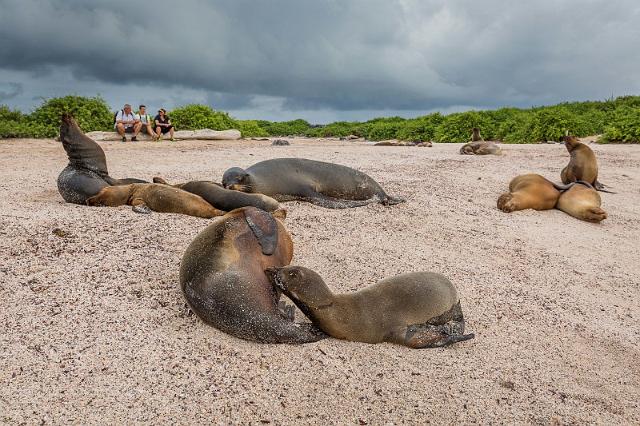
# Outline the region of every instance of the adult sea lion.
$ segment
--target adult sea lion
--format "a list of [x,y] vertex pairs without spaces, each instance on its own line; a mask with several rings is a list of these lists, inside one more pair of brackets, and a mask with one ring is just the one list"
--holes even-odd
[[515,211],[527,209],[546,210],[554,208],[560,195],[560,190],[556,188],[552,182],[537,174],[526,174],[515,177],[510,183],[509,188],[510,192],[502,194],[498,199],[497,204],[498,209],[508,213]]
[[[192,181],[184,183],[172,185],[172,186],[200,196],[210,204],[215,207],[225,211],[229,211],[246,206],[253,206],[269,212],[276,211],[279,207],[279,203],[274,199],[262,194],[252,194],[226,189],[217,183],[209,181]],[[154,177],[152,182],[169,185],[167,181],[160,177]]]
[[176,213],[205,218],[210,218],[224,215],[224,212],[215,208],[199,196],[180,189],[166,185],[146,183],[148,184],[134,184],[104,187],[94,196],[87,199],[87,205],[94,206],[105,206],[114,207],[124,205],[131,205],[136,213],[149,213],[153,211],[167,213]]
[[604,190],[604,185],[598,182],[598,169],[597,160],[595,154],[590,147],[580,142],[576,136],[564,136],[562,139],[568,152],[570,153],[570,159],[568,164],[561,172],[561,181],[566,184],[576,181],[583,181],[592,185],[596,190],[604,192],[611,192]]
[[464,145],[460,148],[460,154],[467,155],[487,155],[491,154],[496,155],[502,155],[502,150],[498,145],[493,142],[489,141],[478,141],[474,142],[471,142]]
[[143,183],[143,180],[129,178],[125,179],[115,179],[109,176],[104,152],[98,144],[84,134],[75,121],[69,114],[63,114],[60,130],[60,139],[68,156],[69,163],[59,176],[57,182],[59,192],[66,202],[81,204],[85,204],[87,199],[95,195],[103,188],[114,185],[124,185],[132,183]]
[[289,264],[293,254],[293,242],[282,222],[287,214],[281,209],[272,214],[253,207],[245,207],[228,213],[224,216],[216,219],[193,240],[183,255],[180,268],[180,282],[183,293],[190,307],[202,320],[227,333],[243,339],[267,343],[302,343],[318,341],[326,336],[311,324],[297,324],[279,309],[280,291],[274,288],[263,271],[270,267],[281,267]]
[[297,266],[271,267],[265,271],[274,285],[285,293],[322,331],[335,338],[368,343],[390,342],[416,348],[438,347],[474,338],[473,334],[464,335],[464,319],[455,287],[447,278],[437,273],[425,272],[408,273],[385,279],[357,292],[346,294],[334,294],[318,274],[307,268]]
[[405,201],[388,195],[376,181],[364,173],[348,167],[331,163],[298,158],[277,158],[257,163],[246,169],[235,167],[229,169],[223,174],[222,183],[225,188],[251,193],[261,193],[272,197],[279,201],[304,200],[328,208],[343,208],[356,207],[377,202],[391,206]]
[[600,196],[593,186],[583,182],[576,182],[570,188],[566,190],[560,195],[556,205],[556,208],[568,214],[581,220],[598,223],[607,218],[607,214],[601,207],[601,200]]
[[481,141],[485,141],[484,140],[480,134],[480,129],[475,127],[472,130],[471,142]]

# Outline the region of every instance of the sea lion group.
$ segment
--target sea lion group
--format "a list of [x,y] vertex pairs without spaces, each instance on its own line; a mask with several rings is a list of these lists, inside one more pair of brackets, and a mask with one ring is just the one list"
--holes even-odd
[[[155,177],[151,183],[136,179],[114,179],[108,176],[105,156],[100,146],[84,135],[71,116],[63,116],[60,137],[70,162],[57,179],[59,191],[67,202],[97,206],[131,205],[137,213],[165,212],[215,219],[190,244],[183,255],[180,267],[180,286],[189,307],[205,322],[231,335],[256,342],[302,344],[330,337],[368,343],[390,342],[413,348],[440,347],[474,338],[474,334],[465,334],[465,322],[456,288],[445,276],[430,272],[412,272],[385,279],[354,293],[334,294],[318,274],[307,268],[290,265],[294,250],[292,238],[285,226],[286,212],[278,203],[294,200],[307,201],[323,207],[342,209],[378,203],[388,206],[403,203],[404,199],[388,195],[376,181],[362,172],[336,164],[297,158],[281,158],[259,162],[246,169],[232,167],[224,173],[221,184],[209,181],[195,181],[172,185],[161,177]],[[563,173],[570,181],[564,185],[555,184],[538,175],[521,175],[511,182],[510,192],[499,197],[498,206],[503,211],[557,208],[585,220],[601,220],[607,216],[600,208],[600,199],[593,186],[597,181],[597,165],[587,160],[582,148],[572,142],[566,149],[577,152]],[[293,308],[280,300],[283,293],[307,316],[311,323],[295,323]]]

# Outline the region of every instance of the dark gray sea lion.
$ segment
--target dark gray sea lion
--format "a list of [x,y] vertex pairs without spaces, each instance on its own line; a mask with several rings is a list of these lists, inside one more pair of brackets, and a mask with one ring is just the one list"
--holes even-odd
[[228,213],[224,216],[216,219],[192,241],[183,256],[180,269],[180,282],[183,293],[190,307],[202,320],[227,333],[243,339],[267,343],[302,343],[318,341],[326,336],[311,324],[295,324],[290,317],[279,309],[280,291],[274,288],[264,272],[268,267],[281,267],[289,264],[293,254],[293,242],[282,222],[286,213],[281,209],[272,214],[253,207],[245,207]]
[[123,179],[115,179],[109,176],[104,152],[98,144],[84,134],[70,115],[65,114],[62,118],[62,123],[60,129],[60,139],[68,156],[69,164],[60,174],[57,181],[58,189],[65,202],[80,204],[85,204],[87,199],[95,195],[104,187],[116,185],[124,185],[132,183],[144,183],[145,181],[131,178]]
[[[199,196],[215,207],[225,211],[231,211],[237,208],[252,206],[271,212],[279,209],[279,203],[274,199],[262,194],[252,194],[226,189],[217,183],[208,181],[191,181],[186,183],[171,185]],[[168,184],[162,177],[154,177],[153,182],[157,183]]]
[[153,183],[145,183],[143,184],[136,184],[109,186],[103,188],[94,196],[87,199],[87,205],[94,206],[104,206],[115,207],[125,205],[132,205],[134,211],[140,213],[149,213],[153,211],[167,213],[176,213],[205,218],[211,218],[224,215],[224,211],[218,210],[201,197],[181,189],[165,185]]
[[456,289],[447,278],[437,273],[425,272],[408,273],[385,279],[354,293],[334,294],[318,274],[307,268],[295,266],[269,268],[265,271],[276,288],[282,290],[315,325],[329,335],[336,338],[367,343],[389,342],[416,348],[439,347],[473,338],[473,334],[464,334],[465,323]]
[[348,167],[331,163],[298,158],[277,158],[257,163],[246,169],[235,167],[229,169],[224,173],[222,181],[225,188],[251,193],[259,193],[270,196],[281,202],[297,200],[307,201],[328,208],[345,208],[361,206],[372,203],[381,203],[387,205],[399,204],[405,200],[387,195],[377,182],[364,173]]
[[611,192],[604,189],[604,185],[598,182],[598,169],[597,160],[594,152],[586,145],[580,142],[578,138],[574,136],[564,136],[562,139],[568,152],[570,153],[570,159],[568,164],[561,172],[561,181],[566,184],[576,181],[583,181],[589,183],[597,190],[603,192]]

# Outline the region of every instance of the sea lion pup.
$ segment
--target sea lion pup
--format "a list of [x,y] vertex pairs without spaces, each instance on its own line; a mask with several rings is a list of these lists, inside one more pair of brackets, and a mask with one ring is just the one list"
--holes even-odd
[[474,338],[473,334],[464,334],[464,319],[455,287],[447,278],[437,273],[427,272],[408,273],[385,279],[357,292],[345,294],[334,294],[315,271],[299,266],[271,267],[265,271],[274,285],[285,293],[322,331],[335,338],[368,343],[390,342],[415,348],[439,347]]
[[574,182],[572,186],[560,195],[556,205],[556,208],[578,219],[596,223],[598,223],[607,218],[607,214],[601,207],[601,199],[599,194],[592,186],[587,183],[578,182]]
[[274,198],[280,202],[298,200],[307,201],[324,207],[337,209],[362,206],[372,203],[381,203],[385,205],[392,205],[404,202],[404,199],[396,198],[388,195],[375,180],[364,173],[345,166],[324,162],[299,158],[277,158],[257,163],[246,169],[235,167],[229,169],[223,174],[222,183],[225,188],[251,193],[260,193]]
[[597,190],[603,192],[612,192],[604,190],[604,185],[598,182],[598,169],[597,160],[595,154],[590,147],[580,142],[577,137],[567,135],[562,138],[566,148],[570,155],[570,159],[568,164],[561,172],[561,181],[566,184],[577,181],[583,181],[589,183]]
[[245,207],[228,213],[224,216],[216,219],[193,240],[183,255],[180,268],[180,282],[183,293],[190,307],[202,320],[224,332],[243,339],[267,343],[304,343],[318,341],[326,336],[311,324],[297,324],[279,309],[280,291],[273,287],[263,271],[270,267],[281,267],[289,264],[293,254],[293,242],[282,222],[287,214],[282,209],[271,214],[254,207]]
[[[274,199],[262,194],[252,194],[226,189],[217,183],[208,181],[191,181],[185,183],[172,185],[172,186],[200,196],[211,205],[225,211],[231,211],[237,208],[251,206],[259,208],[266,211],[272,212],[276,210],[280,207],[279,203]],[[152,182],[170,185],[162,177],[154,177]]]
[[497,204],[498,209],[508,213],[515,211],[527,209],[543,210],[554,209],[560,195],[560,191],[556,188],[554,184],[540,175],[536,174],[526,174],[517,176],[510,182],[509,189],[510,192],[502,194],[498,199]]
[[113,185],[124,185],[132,183],[144,183],[145,181],[131,178],[123,179],[115,179],[109,176],[104,152],[98,144],[84,134],[70,114],[63,114],[60,130],[60,139],[68,156],[69,163],[59,176],[57,182],[59,192],[66,202],[80,204],[85,204],[87,199],[95,195],[103,188]]
[[199,196],[180,189],[165,185],[149,183],[145,184],[134,184],[106,187],[100,190],[98,194],[86,200],[88,206],[105,206],[114,207],[124,205],[133,205],[133,211],[139,213],[149,213],[153,211],[167,213],[176,213],[205,218],[210,218],[224,215],[224,212],[215,208]]

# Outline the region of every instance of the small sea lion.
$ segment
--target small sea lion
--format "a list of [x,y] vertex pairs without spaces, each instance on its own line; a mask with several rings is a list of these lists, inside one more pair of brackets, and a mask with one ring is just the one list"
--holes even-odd
[[223,174],[222,183],[225,188],[251,193],[260,193],[274,198],[280,202],[298,200],[307,201],[328,208],[345,208],[362,206],[372,203],[381,203],[385,205],[394,205],[405,201],[388,195],[376,181],[364,173],[346,166],[330,163],[299,158],[277,158],[257,163],[246,169],[235,167],[229,169]]
[[510,192],[502,194],[498,199],[497,204],[498,209],[508,213],[515,211],[527,209],[543,210],[554,209],[560,195],[560,190],[558,190],[552,182],[537,174],[526,174],[515,177],[510,183],[509,188]]
[[[280,206],[276,200],[263,194],[252,194],[226,189],[220,184],[209,181],[191,181],[186,183],[171,185],[201,197],[211,205],[221,210],[228,211],[247,206],[253,206],[269,212],[277,210]],[[169,185],[167,181],[160,177],[154,177],[152,182]]]
[[246,207],[229,212],[224,216],[216,219],[193,240],[183,255],[180,268],[180,282],[183,293],[190,307],[202,320],[224,332],[243,339],[267,343],[304,343],[318,341],[326,336],[311,324],[295,324],[289,314],[283,313],[279,308],[280,291],[274,288],[263,271],[270,267],[281,267],[289,264],[293,254],[293,242],[282,222],[287,214],[281,209],[272,214],[253,207]]
[[581,220],[598,223],[607,218],[607,214],[601,207],[601,200],[600,196],[593,186],[583,182],[574,182],[572,186],[566,190],[560,195],[556,205],[556,208],[572,216]]
[[583,181],[589,183],[597,190],[603,192],[611,192],[604,190],[604,185],[598,182],[598,168],[596,156],[592,149],[588,146],[580,142],[578,138],[574,136],[564,136],[562,139],[568,152],[570,153],[570,159],[568,164],[561,172],[561,181],[566,184],[577,181]]
[[275,139],[277,140],[273,140],[271,144],[273,146],[286,146],[290,145],[290,142],[288,140],[280,139]]
[[114,185],[126,185],[132,183],[142,183],[146,181],[132,178],[122,179],[115,179],[109,176],[104,152],[98,144],[84,134],[70,114],[63,114],[59,137],[70,161],[57,178],[58,191],[66,202],[80,204],[86,204],[87,199],[95,195],[103,188]]
[[408,273],[385,279],[357,292],[346,294],[334,294],[315,271],[299,266],[271,267],[265,271],[273,284],[288,296],[309,319],[323,331],[332,337],[353,341],[369,343],[389,342],[415,348],[439,347],[474,338],[473,334],[464,334],[465,323],[456,289],[447,278],[437,273],[425,272]]
[[502,155],[502,150],[498,145],[491,141],[474,141],[476,142],[471,142],[464,145],[460,148],[460,154],[467,155]]
[[153,211],[167,213],[176,213],[205,218],[210,218],[224,215],[224,212],[215,208],[199,196],[180,189],[165,185],[149,183],[145,184],[134,184],[106,187],[100,190],[98,194],[87,199],[87,205],[94,206],[106,206],[113,207],[125,205],[133,205],[133,211],[140,213],[149,213]]

